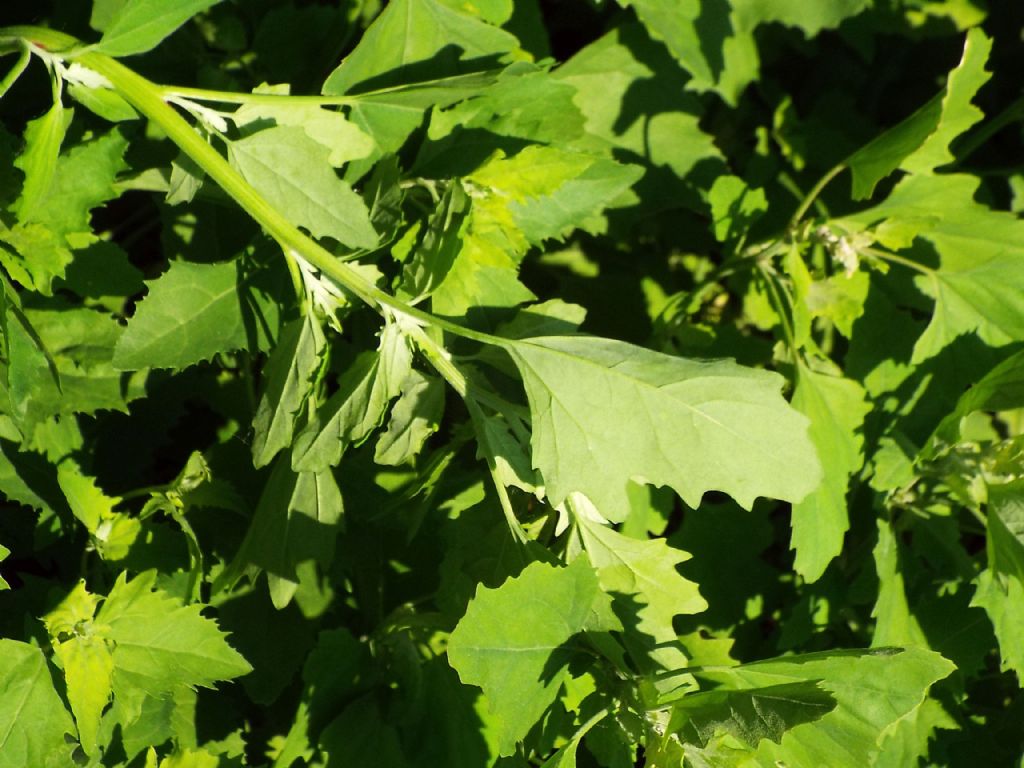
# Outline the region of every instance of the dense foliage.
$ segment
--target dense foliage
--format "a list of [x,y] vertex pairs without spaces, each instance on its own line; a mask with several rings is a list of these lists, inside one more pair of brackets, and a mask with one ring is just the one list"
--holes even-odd
[[1024,153],[1020,3],[973,0],[343,0],[321,3],[262,0],[57,0],[21,19],[8,4],[0,12],[0,156],[0,767],[458,766],[1020,766],[1024,743]]

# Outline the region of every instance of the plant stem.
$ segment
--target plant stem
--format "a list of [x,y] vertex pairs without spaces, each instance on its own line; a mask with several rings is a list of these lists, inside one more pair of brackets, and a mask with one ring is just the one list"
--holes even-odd
[[[105,78],[118,93],[141,114],[159,126],[167,136],[279,243],[286,254],[298,255],[321,273],[326,275],[373,307],[383,305],[426,324],[441,328],[455,335],[487,344],[506,347],[510,344],[508,340],[471,329],[415,308],[378,288],[294,226],[271,205],[209,144],[201,137],[181,115],[165,102],[163,89],[108,56],[82,48],[67,55]],[[48,50],[73,49],[80,44],[75,38],[48,29],[32,27],[0,28],[0,42],[11,37],[30,40]]]
[[818,180],[818,181],[805,197],[796,210],[790,220],[787,229],[790,233],[794,231],[808,210],[818,197],[830,181],[847,168],[845,162],[841,162],[834,167]]
[[934,270],[926,266],[905,257],[886,251],[874,248],[865,248],[864,252],[883,260],[904,266],[917,272],[924,275],[931,276],[934,274]]
[[0,82],[0,99],[4,96],[10,88],[25,70],[31,58],[31,51],[27,45],[22,44],[20,48],[20,53],[18,58],[14,65],[11,69]]
[[950,166],[958,168],[971,155],[982,146],[993,136],[1008,125],[1015,121],[1024,119],[1024,94],[1015,100],[1000,113],[984,123],[974,132],[969,134],[953,146],[958,157]]

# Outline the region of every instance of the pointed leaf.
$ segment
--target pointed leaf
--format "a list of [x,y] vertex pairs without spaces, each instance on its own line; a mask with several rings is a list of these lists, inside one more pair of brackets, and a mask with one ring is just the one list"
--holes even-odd
[[126,0],[111,18],[103,20],[104,34],[95,49],[108,55],[117,57],[143,53],[153,48],[193,16],[220,2],[220,0],[179,0],[169,3],[164,0]]
[[246,347],[248,340],[241,291],[245,281],[236,262],[209,264],[175,261],[164,275],[149,283],[149,293],[138,307],[115,348],[113,362],[115,367],[124,370],[133,370],[146,367],[161,368],[183,368],[211,357],[215,354]]
[[533,464],[542,472],[550,500],[557,505],[575,490],[585,494],[608,520],[621,521],[628,511],[627,483],[631,480],[673,487],[692,508],[698,506],[704,491],[723,490],[748,509],[758,495],[799,502],[818,485],[821,469],[806,430],[807,420],[787,405],[780,393],[782,382],[777,374],[745,368],[728,361],[705,362],[677,358],[608,339],[576,336],[529,338],[506,345],[524,380],[533,420]]
[[993,44],[978,27],[968,33],[961,62],[950,74],[944,90],[906,119],[865,145],[847,160],[853,176],[853,198],[860,199],[870,197],[877,183],[898,168],[915,173],[927,173],[954,160],[949,148],[950,142],[983,118],[983,113],[970,102],[992,74],[983,69]]
[[284,328],[265,369],[266,385],[254,417],[253,460],[256,467],[266,466],[278,452],[292,443],[296,416],[311,392],[313,378],[320,365],[327,342],[319,323],[310,313]]

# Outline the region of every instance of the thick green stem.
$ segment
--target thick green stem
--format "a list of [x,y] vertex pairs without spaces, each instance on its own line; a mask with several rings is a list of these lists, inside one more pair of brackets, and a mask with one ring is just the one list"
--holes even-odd
[[90,50],[74,38],[51,30],[33,27],[0,28],[0,42],[13,39],[26,41],[56,55],[66,51],[66,57],[104,77],[116,92],[144,116],[160,127],[170,139],[277,241],[289,257],[296,255],[371,306],[385,306],[426,324],[441,328],[453,334],[487,344],[507,347],[508,340],[470,329],[415,308],[378,288],[302,232],[275,209],[209,144],[201,137],[181,115],[166,102],[164,89],[139,75],[110,57]]
[[827,185],[833,179],[840,173],[848,167],[845,163],[840,163],[827,172],[815,185],[806,196],[792,216],[787,227],[788,231],[793,232],[799,224],[803,217],[816,200]]
[[28,46],[22,45],[19,57],[15,64],[0,82],[0,98],[2,98],[25,70],[31,58],[31,53]]

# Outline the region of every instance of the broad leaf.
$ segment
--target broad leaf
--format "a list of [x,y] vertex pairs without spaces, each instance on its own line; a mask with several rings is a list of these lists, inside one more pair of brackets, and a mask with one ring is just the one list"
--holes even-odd
[[103,36],[95,49],[112,56],[125,56],[143,53],[153,48],[193,16],[216,4],[221,0],[176,0],[172,4],[161,0],[128,0],[108,19],[103,19]]
[[627,483],[631,480],[672,487],[692,508],[697,506],[707,490],[725,491],[748,509],[758,495],[798,502],[818,486],[821,470],[803,417],[787,405],[780,393],[782,381],[777,374],[746,368],[727,361],[697,361],[673,357],[608,339],[577,336],[528,338],[506,344],[523,378],[533,419],[533,462],[543,475],[549,499],[556,505],[574,490],[585,494],[608,520],[621,521],[628,511]]
[[852,380],[820,373],[801,366],[792,403],[794,408],[808,417],[810,424],[809,434],[822,464],[823,476],[821,484],[806,498],[792,507],[792,548],[797,551],[793,568],[810,582],[819,579],[828,564],[842,549],[844,535],[850,526],[845,497],[849,478],[863,463],[863,438],[859,433],[870,407],[863,388]]
[[916,645],[927,648],[927,641],[916,618],[911,611],[905,587],[904,570],[901,566],[901,549],[891,525],[880,518],[877,522],[878,540],[873,553],[879,582],[878,595],[872,614],[876,621],[872,645],[876,647],[891,645]]
[[379,238],[370,221],[369,211],[361,198],[336,175],[329,162],[332,150],[314,139],[301,127],[290,125],[271,127],[229,144],[229,159],[250,184],[292,222],[307,229],[315,237],[332,237],[347,247],[370,249],[377,245]]
[[925,702],[929,686],[953,672],[953,665],[937,653],[921,649],[879,649],[871,651],[846,651],[817,653],[765,661],[706,673],[711,679],[735,689],[755,688],[816,680],[835,699],[836,707],[815,722],[799,725],[784,733],[780,744],[764,739],[753,756],[753,764],[767,767],[779,764],[862,766],[871,765],[881,739],[905,717],[911,715]]
[[164,275],[149,283],[149,293],[138,307],[127,328],[115,347],[113,365],[123,370],[133,370],[144,367],[165,368],[183,368],[222,352],[232,351],[249,346],[245,302],[246,287],[251,278],[243,273],[239,262],[224,262],[213,264],[202,264],[175,260]]
[[396,0],[390,3],[363,35],[359,44],[327,79],[322,90],[326,94],[342,94],[426,80],[434,80],[476,69],[493,67],[498,57],[517,48],[517,39],[509,33],[435,0]]
[[41,768],[65,768],[72,763],[71,754],[73,744],[68,743],[64,734],[75,735],[75,727],[53,685],[45,656],[37,646],[5,638],[0,640],[0,768],[23,768],[30,766]]
[[149,570],[128,582],[126,573],[121,573],[94,620],[112,643],[114,696],[138,701],[140,694],[160,698],[166,696],[181,685],[211,687],[218,681],[231,679],[248,673],[252,668],[229,644],[215,622],[201,615],[201,605],[184,605],[164,592],[154,589],[155,572]]
[[567,567],[561,568],[542,563],[533,563],[520,574],[495,589],[480,587],[466,612],[449,639],[448,658],[464,683],[482,687],[491,710],[500,723],[500,754],[508,755],[554,701],[567,672],[568,653],[562,646],[586,624],[595,601],[601,593],[597,575],[586,557],[580,556]]

